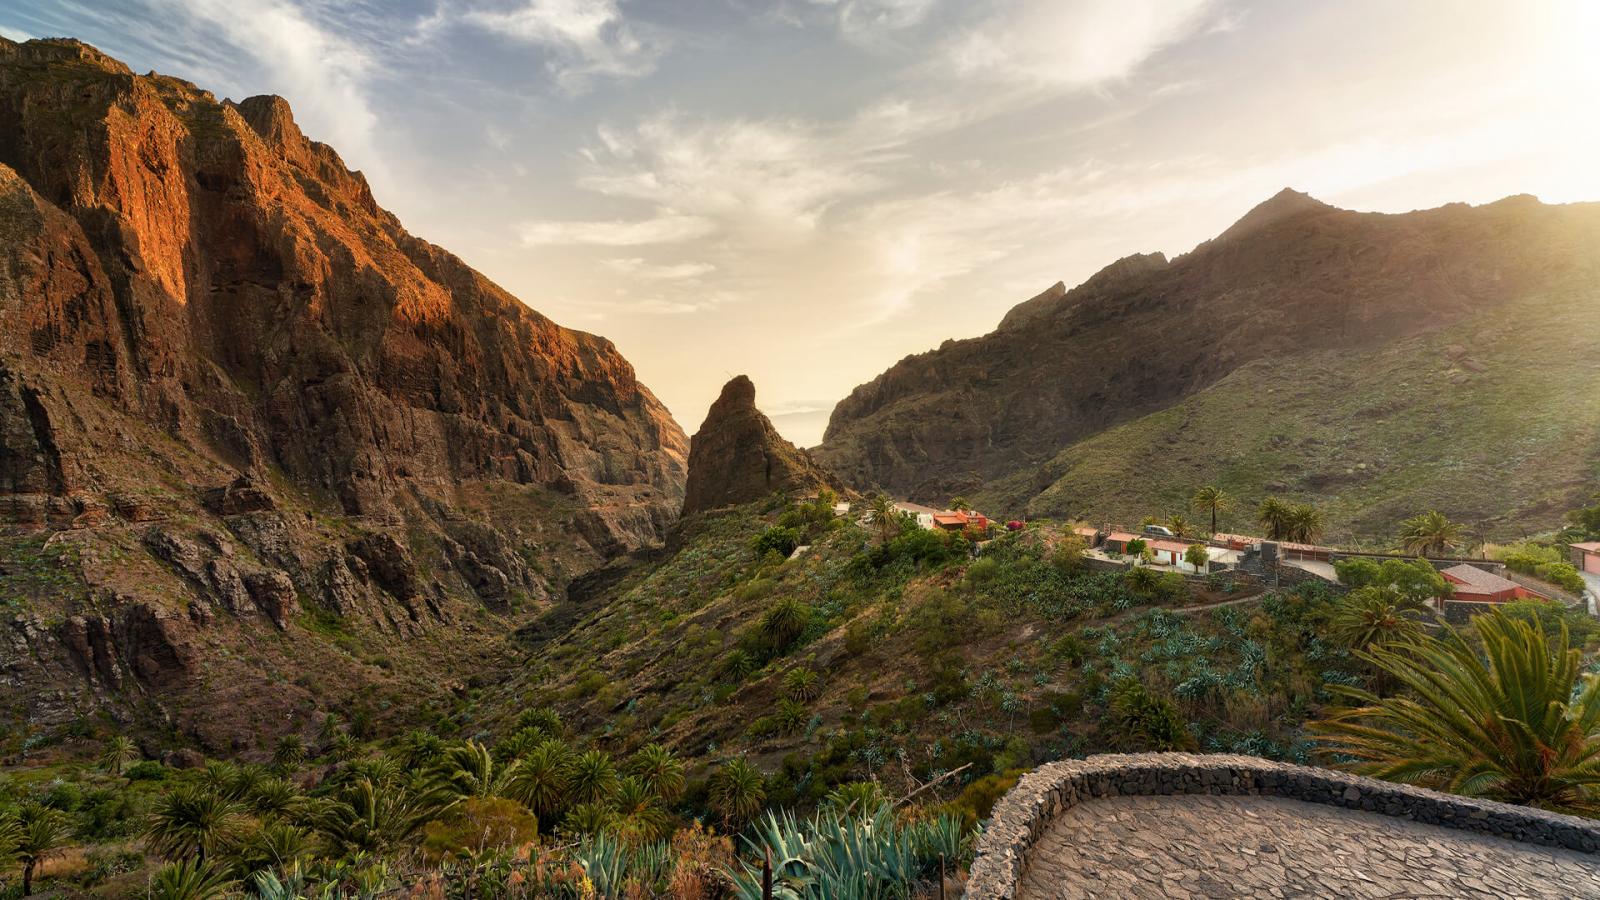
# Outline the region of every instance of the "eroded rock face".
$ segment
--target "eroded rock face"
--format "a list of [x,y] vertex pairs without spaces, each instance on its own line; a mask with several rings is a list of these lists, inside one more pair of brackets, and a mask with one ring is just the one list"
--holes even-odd
[[799,494],[832,486],[832,479],[805,453],[780,436],[765,415],[755,406],[755,387],[748,377],[740,375],[727,382],[691,443],[684,515],[715,508],[749,502],[780,492]]
[[[85,538],[68,553],[45,554],[74,587],[37,593],[0,646],[0,682],[27,695],[29,723],[65,723],[88,709],[71,698],[124,694],[128,708],[155,709],[216,745],[264,733],[369,681],[366,663],[326,649],[302,621],[309,610],[325,628],[411,638],[426,633],[441,649],[386,663],[415,665],[412,682],[451,683],[524,602],[556,597],[569,576],[665,538],[682,504],[687,438],[607,339],[557,326],[442,249],[410,236],[331,147],[306,138],[283,99],[263,95],[232,104],[179,79],[141,74],[74,40],[0,41],[0,533],[40,542],[63,529]],[[307,666],[325,674],[326,691],[293,684]],[[482,606],[497,612],[483,635],[470,632]]]

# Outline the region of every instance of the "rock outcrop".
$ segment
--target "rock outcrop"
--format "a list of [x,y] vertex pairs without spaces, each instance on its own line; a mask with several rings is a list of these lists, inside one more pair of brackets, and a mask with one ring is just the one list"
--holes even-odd
[[[410,235],[332,148],[302,135],[285,100],[267,95],[230,103],[178,78],[140,74],[76,40],[0,41],[0,531],[29,544],[65,528],[85,536],[66,566],[83,591],[27,597],[26,618],[88,622],[69,630],[71,653],[105,660],[139,651],[93,648],[152,629],[93,625],[93,597],[118,595],[156,611],[165,631],[212,629],[185,659],[233,659],[216,648],[253,642],[256,628],[292,633],[284,656],[259,665],[295,665],[312,653],[340,690],[361,690],[351,662],[326,655],[294,623],[302,608],[350,619],[337,627],[414,635],[477,605],[503,614],[559,594],[566,579],[625,552],[661,543],[682,505],[687,449],[685,435],[608,340],[554,324],[444,250]],[[0,643],[0,668],[27,682],[29,660],[9,657]],[[135,581],[128,553],[142,554],[156,583]],[[437,665],[465,664],[471,655],[435,650]],[[212,715],[217,697],[182,700]],[[149,666],[120,666],[137,679]]]
[[[1017,514],[1053,477],[1047,472],[1030,481],[1034,468],[1081,441],[1172,407],[1256,363],[1279,365],[1292,373],[1294,361],[1311,353],[1354,353],[1433,335],[1529,298],[1600,294],[1600,204],[1547,205],[1519,196],[1475,208],[1460,204],[1397,215],[1344,211],[1288,189],[1258,206],[1221,235],[1170,261],[1160,254],[1136,255],[1116,262],[1070,291],[1058,286],[1014,308],[994,332],[906,358],[839,402],[815,459],[856,488],[884,488],[899,496],[941,498],[956,493],[975,495],[1008,478],[1007,502]],[[1159,450],[1168,456],[1214,460],[1209,480],[1226,468],[1252,469],[1243,452],[1190,444],[1170,433]],[[1141,478],[1145,449],[1099,473],[1100,490],[1114,493],[1120,480]],[[1287,384],[1299,406],[1341,407],[1341,395],[1316,396],[1316,385]],[[1074,504],[1031,508],[1040,515],[1082,514],[1102,508],[1079,495]],[[1553,494],[1577,493],[1556,475],[1527,494],[1544,502]],[[1558,447],[1576,459],[1592,459],[1593,445]],[[1482,425],[1469,417],[1454,423],[1469,440]],[[1353,430],[1375,421],[1369,416],[1348,421]],[[1194,484],[1173,484],[1168,491],[1189,492]],[[1474,376],[1463,365],[1454,384]]]
[[748,377],[740,375],[727,382],[691,443],[683,513],[687,515],[711,509],[750,502],[781,492],[795,495],[836,487],[833,479],[805,452],[784,439],[755,405],[755,387]]

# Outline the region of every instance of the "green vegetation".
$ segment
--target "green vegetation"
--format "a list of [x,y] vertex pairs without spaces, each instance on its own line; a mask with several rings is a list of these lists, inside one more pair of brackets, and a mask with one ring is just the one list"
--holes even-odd
[[1232,496],[1216,485],[1207,485],[1198,489],[1190,500],[1191,507],[1197,511],[1208,514],[1210,521],[1210,533],[1217,533],[1219,515],[1231,509],[1233,504]]
[[1582,651],[1570,648],[1564,625],[1554,641],[1535,625],[1497,611],[1476,618],[1477,647],[1453,629],[1440,638],[1413,637],[1359,654],[1409,689],[1403,696],[1381,697],[1355,686],[1334,689],[1357,704],[1313,725],[1312,731],[1327,750],[1356,772],[1453,792],[1581,815],[1600,815],[1600,679],[1582,672]]
[[1464,526],[1457,522],[1453,522],[1437,511],[1430,511],[1405,520],[1401,526],[1398,543],[1400,551],[1411,555],[1433,557],[1443,557],[1452,555],[1460,550],[1466,543]]
[[1324,517],[1321,511],[1309,504],[1290,504],[1270,495],[1259,504],[1257,511],[1257,519],[1265,537],[1271,540],[1310,543],[1321,537],[1324,527]]
[[1511,570],[1539,578],[1575,595],[1581,595],[1586,585],[1581,575],[1560,550],[1552,546],[1528,542],[1498,549],[1496,556]]

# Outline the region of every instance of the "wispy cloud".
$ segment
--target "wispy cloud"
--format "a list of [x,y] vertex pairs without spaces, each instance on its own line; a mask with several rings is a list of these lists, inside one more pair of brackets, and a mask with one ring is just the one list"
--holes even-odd
[[[659,39],[645,40],[624,17],[615,0],[525,0],[523,5],[507,10],[469,10],[462,21],[508,39],[539,47],[546,53],[545,67],[563,87],[574,90],[585,88],[595,77],[627,78],[653,72],[662,51]],[[437,19],[428,19],[429,28],[438,28]]]
[[543,220],[524,223],[519,229],[520,240],[525,245],[576,245],[631,246],[682,242],[707,236],[715,230],[714,222],[701,217],[660,211],[652,217],[636,220],[576,221]]
[[10,27],[0,24],[0,35],[12,41],[21,42],[32,40],[34,36],[22,30]]
[[601,264],[615,272],[635,278],[656,281],[674,281],[699,278],[716,271],[716,267],[708,263],[689,262],[673,264],[652,264],[638,257],[606,259]]

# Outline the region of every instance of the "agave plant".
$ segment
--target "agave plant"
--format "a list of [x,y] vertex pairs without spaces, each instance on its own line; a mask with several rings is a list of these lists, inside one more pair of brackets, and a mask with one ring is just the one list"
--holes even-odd
[[[883,802],[869,812],[849,814],[825,810],[802,822],[789,812],[767,814],[744,841],[753,858],[763,860],[770,851],[773,877],[773,896],[797,900],[823,900],[827,898],[903,898],[911,896],[918,881],[937,868],[941,855],[954,866],[966,858],[967,838],[959,820],[949,817],[901,826],[891,805]],[[727,873],[737,897],[748,900],[762,897],[761,866],[745,862]]]
[[1330,685],[1328,689],[1357,704],[1309,727],[1314,737],[1338,764],[1362,774],[1473,796],[1587,816],[1600,815],[1600,677],[1582,671],[1582,651],[1570,648],[1565,624],[1554,638],[1531,624],[1498,610],[1475,618],[1482,655],[1454,629],[1441,638],[1424,637],[1356,653],[1409,690],[1408,695],[1381,697],[1354,687]]

